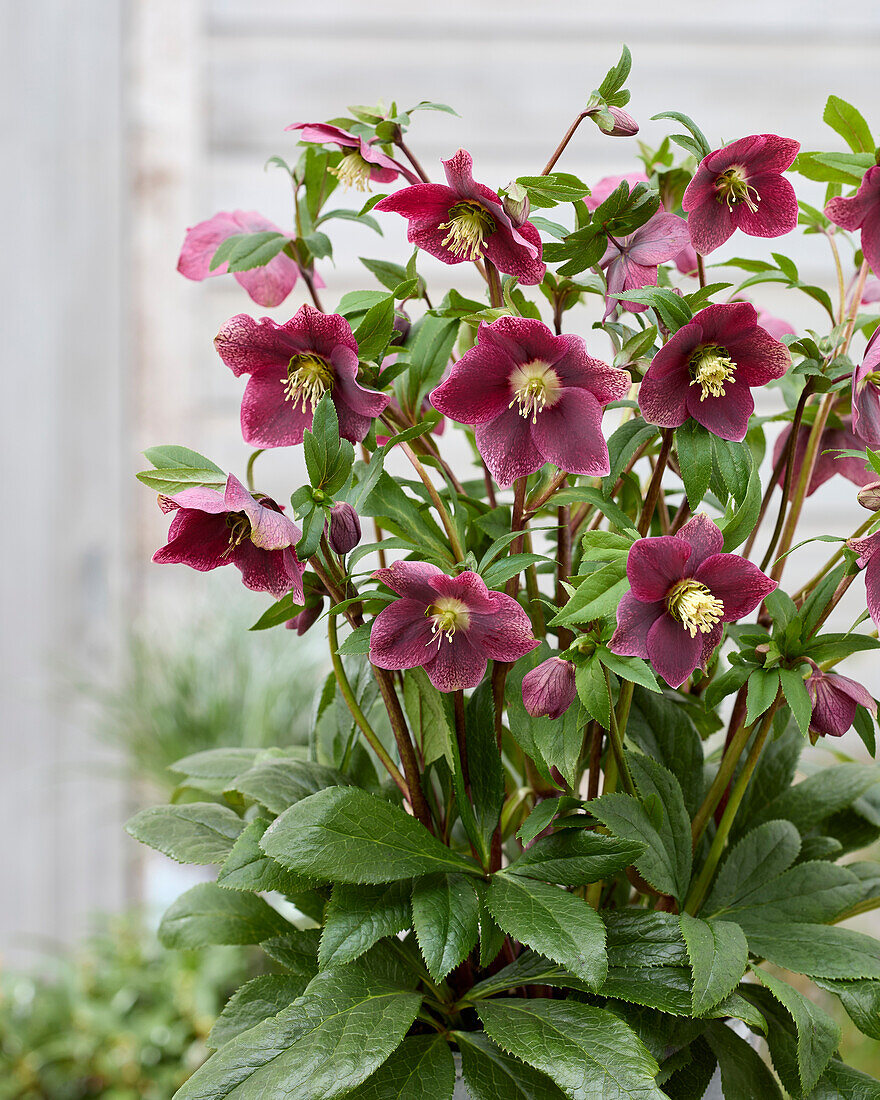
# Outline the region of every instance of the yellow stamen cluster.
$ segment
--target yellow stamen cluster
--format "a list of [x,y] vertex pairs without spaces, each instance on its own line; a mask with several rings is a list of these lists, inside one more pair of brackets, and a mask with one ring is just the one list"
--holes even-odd
[[450,230],[442,242],[454,255],[475,261],[482,258],[486,239],[496,230],[495,221],[489,212],[476,202],[462,201],[451,208],[449,212],[449,220],[438,227]]
[[537,422],[538,413],[555,404],[558,399],[561,385],[557,372],[548,364],[541,360],[534,360],[528,363],[517,366],[512,372],[509,379],[513,397],[509,404],[508,409],[518,404],[520,415],[527,419],[531,418],[533,425]]
[[251,524],[249,519],[243,512],[232,512],[226,515],[226,525],[230,530],[229,545],[220,557],[227,557],[251,534]]
[[315,354],[305,353],[293,357],[289,362],[287,378],[284,387],[285,398],[291,401],[295,406],[301,402],[302,411],[305,412],[307,405],[313,410],[325,392],[332,387],[333,377],[332,368],[325,360]]
[[439,649],[444,637],[450,644],[457,629],[466,630],[469,624],[469,615],[466,605],[460,600],[450,597],[442,597],[426,609],[425,615],[432,620],[432,637],[427,645],[437,643]]
[[733,166],[718,176],[715,182],[715,187],[718,194],[718,201],[726,203],[730,211],[737,202],[743,202],[753,212],[757,212],[760,195],[756,189],[748,183],[745,169],[740,166]]
[[709,345],[700,348],[691,356],[690,365],[693,377],[689,385],[700,385],[701,389],[700,401],[705,400],[708,396],[717,397],[725,395],[725,383],[735,377],[736,365],[724,348],[717,345]]
[[370,190],[369,186],[371,166],[358,151],[353,151],[345,155],[336,167],[330,169],[331,174],[335,175],[344,186],[366,192]]
[[723,616],[724,606],[722,601],[714,597],[706,586],[692,579],[679,581],[671,590],[666,599],[668,612],[688,630],[693,639],[698,633],[709,634]]

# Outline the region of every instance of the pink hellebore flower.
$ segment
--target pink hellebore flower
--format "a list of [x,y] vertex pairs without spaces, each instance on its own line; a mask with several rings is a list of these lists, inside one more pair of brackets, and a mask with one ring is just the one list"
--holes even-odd
[[[838,473],[857,486],[864,486],[875,480],[876,475],[863,459],[839,455],[840,450],[864,450],[864,441],[853,433],[851,418],[843,417],[841,428],[827,428],[823,431],[813,472],[807,492],[808,497]],[[811,429],[809,425],[801,425],[798,434],[794,461],[793,482],[795,486],[805,456]],[[789,424],[775,441],[772,458],[774,468],[790,438],[792,428]],[[776,482],[783,485],[785,473],[783,468]]]
[[877,704],[868,691],[860,683],[841,675],[824,672],[811,661],[814,670],[806,680],[806,687],[813,705],[810,732],[819,735],[840,737],[852,727],[857,705],[863,706],[876,718]]
[[[178,262],[178,271],[190,280],[199,281],[228,272],[228,264],[224,263],[212,271],[210,263],[220,244],[231,236],[266,231],[283,232],[273,223],[258,213],[237,210],[230,212],[220,212],[210,219],[188,229]],[[267,308],[279,305],[289,294],[299,277],[299,268],[294,260],[281,251],[267,265],[246,271],[234,273],[234,277],[256,303]],[[322,287],[324,282],[315,274],[315,286]]]
[[223,361],[237,377],[245,373],[251,376],[244,393],[241,411],[243,440],[255,447],[266,448],[302,444],[304,431],[311,428],[314,408],[326,391],[330,393],[338,415],[340,436],[357,443],[366,437],[373,418],[381,414],[389,404],[386,395],[363,388],[357,381],[358,347],[348,322],[341,315],[325,314],[306,304],[286,323],[279,325],[269,318],[256,319],[242,313],[223,324],[214,342]]
[[685,247],[674,259],[675,264],[679,272],[684,275],[695,276],[698,274],[698,261],[696,252],[689,242]]
[[754,408],[751,390],[783,375],[790,364],[789,350],[757,325],[757,313],[749,302],[737,302],[728,304],[713,304],[700,311],[691,322],[677,331],[654,357],[640,386],[639,403],[642,414],[648,422],[665,427],[680,427],[690,416],[715,435],[728,440],[740,441],[745,437],[749,418]]
[[606,319],[618,304],[630,312],[641,312],[647,309],[647,305],[614,298],[614,294],[649,286],[656,286],[658,265],[674,259],[688,242],[687,222],[671,213],[658,212],[645,224],[626,236],[609,241],[605,254],[599,265],[605,269],[607,284]]
[[370,661],[379,668],[395,670],[423,667],[432,683],[440,691],[449,692],[476,686],[483,679],[489,659],[512,663],[538,646],[526,613],[514,599],[500,592],[489,590],[477,574],[467,570],[457,576],[448,576],[432,565],[411,561],[400,561],[388,568],[379,570],[373,575],[401,597],[382,610],[371,627]]
[[825,208],[825,214],[835,224],[849,231],[861,230],[861,248],[865,259],[876,276],[880,274],[880,165],[874,165],[867,170],[855,195],[849,198],[837,197],[830,199]]
[[648,183],[648,178],[642,171],[623,175],[603,177],[591,188],[591,193],[583,200],[589,211],[594,211],[625,181],[628,185],[631,192],[638,183]]
[[790,323],[783,319],[778,318],[766,311],[762,310],[758,312],[757,324],[766,331],[775,339],[781,342],[784,335],[796,335],[796,330]]
[[617,628],[608,646],[614,653],[647,659],[672,688],[681,685],[698,666],[704,666],[722,638],[723,623],[735,621],[752,612],[778,585],[752,563],[736,554],[723,553],[723,534],[705,514],[697,514],[676,535],[640,539],[631,548],[626,565],[631,590],[622,597],[617,609]]
[[373,208],[379,211],[399,213],[408,220],[407,240],[449,265],[488,258],[501,272],[517,276],[523,285],[536,285],[544,278],[545,266],[541,260],[542,248],[539,233],[528,220],[516,225],[507,212],[500,197],[487,187],[473,180],[471,155],[461,149],[451,158],[443,162],[448,185],[419,183],[385,197]]
[[683,197],[682,206],[687,213],[691,239],[696,252],[705,255],[717,249],[738,229],[750,236],[775,237],[788,233],[796,227],[798,210],[794,188],[781,174],[792,164],[801,145],[796,141],[769,134],[745,137],[711,153],[702,160]]
[[584,341],[577,335],[555,335],[539,320],[510,316],[479,326],[477,343],[454,364],[448,377],[429,396],[435,408],[459,423],[476,425],[476,444],[495,480],[505,486],[550,462],[566,472],[599,476],[609,473],[609,456],[601,425],[603,406],[626,395],[630,385],[630,375],[589,356]]
[[524,676],[522,682],[522,695],[525,708],[531,716],[546,716],[552,719],[558,718],[567,710],[576,697],[575,667],[570,661],[554,656],[544,661]]
[[158,563],[182,563],[200,571],[207,571],[232,563],[240,570],[244,585],[251,590],[270,592],[277,600],[291,590],[296,600],[303,598],[302,576],[304,567],[297,559],[294,547],[301,537],[300,529],[282,513],[278,505],[268,497],[256,498],[230,473],[224,493],[200,487],[188,488],[172,497],[159,499],[164,511],[177,511],[170,525],[168,542],[155,553],[152,560]]
[[874,622],[880,627],[880,531],[866,537],[848,540],[847,546],[858,554],[857,565],[865,570],[866,602],[869,613]]
[[857,435],[872,448],[880,447],[880,341],[877,329],[874,333],[868,343],[863,361],[852,375],[852,402],[853,428]]
[[343,184],[361,191],[368,191],[370,182],[385,184],[394,181],[401,174],[411,183],[419,182],[417,177],[405,167],[363,138],[336,126],[320,123],[300,123],[287,126],[286,131],[301,130],[300,141],[319,144],[335,144],[345,151],[342,161],[331,171]]

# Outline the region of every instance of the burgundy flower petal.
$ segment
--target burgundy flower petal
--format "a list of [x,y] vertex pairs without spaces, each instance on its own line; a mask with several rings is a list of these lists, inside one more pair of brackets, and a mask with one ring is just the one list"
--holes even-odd
[[225,495],[226,508],[231,512],[240,511],[246,514],[251,524],[250,540],[253,545],[264,550],[274,551],[295,545],[301,537],[301,530],[281,512],[262,504],[256,500],[234,476],[229,474]]
[[235,548],[230,556],[231,562],[241,571],[243,584],[251,590],[270,592],[277,600],[291,590],[296,601],[303,598],[302,576],[303,566],[299,564],[293,551],[289,548],[278,550],[263,550],[253,544],[248,538]]
[[458,200],[457,192],[445,185],[420,183],[404,188],[380,200],[373,209],[381,211],[397,213],[408,219],[415,219],[419,222],[428,221],[434,223],[446,221],[449,210]]
[[265,373],[254,375],[250,378],[244,392],[241,409],[241,427],[244,441],[255,447],[268,448],[299,445],[303,442],[304,431],[312,427],[312,409],[307,405],[304,411],[300,403],[296,404],[286,398],[284,389],[286,380],[286,365],[283,373],[273,377]]
[[518,478],[534,472],[542,467],[547,460],[534,443],[530,421],[521,416],[517,407],[507,409],[493,420],[477,425],[475,430],[476,444],[490,472],[500,486],[510,485]]
[[705,585],[716,599],[720,599],[724,605],[722,622],[733,622],[750,613],[776,588],[778,583],[767,576],[751,562],[735,554],[717,553],[704,560],[693,573],[694,579]]
[[701,663],[703,655],[703,636],[699,634],[692,638],[688,630],[667,613],[658,618],[648,632],[646,646],[649,660],[654,668],[671,687],[678,687],[688,678]]
[[749,418],[754,409],[754,402],[748,384],[735,377],[725,383],[725,395],[716,397],[709,395],[702,399],[700,386],[690,386],[686,401],[688,414],[715,435],[731,441],[743,441],[747,431]]
[[687,403],[690,389],[689,357],[702,341],[702,327],[695,322],[681,328],[660,350],[654,357],[640,385],[638,396],[639,409],[647,422],[664,427],[677,427],[683,424],[689,415]]
[[[484,255],[495,264],[499,271],[516,276],[523,285],[537,285],[543,280],[546,270],[546,266],[541,259],[542,251],[542,243],[539,233],[528,220],[516,229],[516,236],[522,238],[530,248],[525,248],[515,236],[500,228],[487,239]],[[531,255],[530,250],[536,251],[536,255]]]
[[862,366],[853,374],[852,401],[852,417],[854,432],[872,448],[880,447],[880,389],[875,383],[867,382],[860,386],[860,376],[866,373]]
[[875,717],[877,713],[877,703],[865,687],[853,679],[834,673],[827,677],[832,680],[835,690],[849,697],[858,705],[865,707]]
[[692,547],[692,552],[688,562],[688,572],[693,573],[708,557],[723,552],[724,537],[720,529],[705,513],[699,513],[694,516],[677,532],[676,537],[685,541]]
[[522,679],[522,693],[523,703],[528,713],[533,716],[546,716],[552,719],[560,717],[569,707],[576,697],[576,685],[574,665],[569,661],[552,656],[527,673]]
[[[296,283],[299,276],[299,269],[294,261],[282,253],[277,256],[267,265],[247,271],[234,273],[235,279],[247,292],[254,302],[266,308],[274,307],[282,303],[289,295]],[[317,275],[313,275],[314,284],[319,287],[324,284]]]
[[797,200],[793,186],[788,180],[778,175],[763,175],[749,178],[749,183],[756,188],[761,198],[753,212],[744,202],[736,204],[733,211],[733,219],[739,229],[749,235],[767,238],[781,236],[791,231],[797,225],[798,207]]
[[499,592],[490,592],[491,608],[487,611],[471,611],[470,623],[466,633],[470,642],[493,660],[513,662],[533,650],[540,644],[533,634],[530,620],[523,608],[511,597]]
[[832,198],[825,206],[825,212],[831,221],[848,231],[854,231],[861,227],[871,215],[880,216],[880,209],[877,204],[880,197],[880,166],[875,165],[868,169],[863,178],[855,195],[847,198],[839,197]]
[[663,600],[673,585],[684,577],[692,549],[689,543],[675,536],[661,536],[639,539],[630,549],[627,561],[627,573],[633,593],[637,599],[647,603]]
[[742,341],[754,335],[757,318],[757,312],[751,302],[740,301],[729,303],[718,303],[709,305],[699,312],[697,320],[702,330],[701,343],[717,343],[727,348],[730,343]]
[[373,576],[399,595],[414,600],[423,601],[424,607],[432,603],[436,596],[434,581],[444,575],[440,569],[428,563],[413,561],[397,561],[389,567],[377,570]]
[[865,221],[861,233],[860,242],[864,256],[872,271],[876,273],[880,272],[880,198],[878,198],[871,214]]
[[657,619],[667,614],[665,600],[653,602],[642,602],[631,591],[624,594],[617,606],[617,626],[609,644],[609,650],[620,655],[648,658],[647,634]]
[[725,243],[732,235],[736,227],[733,215],[726,205],[717,202],[713,186],[711,195],[689,212],[687,223],[692,243],[696,252],[701,255],[707,255]]
[[[369,661],[378,667],[391,670],[400,670],[425,665],[433,659],[434,649],[438,644],[432,630],[432,624],[425,614],[425,606],[420,599],[403,598],[390,604],[378,614],[371,629]],[[441,643],[446,645],[445,639],[441,638]]]
[[607,444],[602,433],[602,409],[595,397],[585,389],[564,388],[554,406],[546,408],[539,414],[531,432],[534,444],[547,461],[554,463],[560,469],[569,473],[603,476],[610,472]]
[[182,508],[177,513],[169,529],[169,542],[154,553],[152,560],[159,564],[181,563],[199,571],[209,571],[229,563],[228,554],[230,530],[226,523],[225,514],[212,514],[194,509]]
[[223,493],[212,489],[201,487],[191,487],[167,499],[177,508],[193,509],[208,513],[217,514],[228,510]]
[[856,711],[857,702],[848,695],[835,689],[829,676],[811,676],[806,684],[813,706],[810,722],[810,730],[818,735],[839,737],[844,735],[852,726]]
[[284,131],[301,131],[300,140],[307,142],[320,144],[329,143],[334,143],[347,147],[357,147],[360,143],[360,138],[339,127],[323,123],[299,123],[286,126]]
[[431,404],[440,412],[462,424],[481,424],[493,419],[507,409],[512,399],[509,375],[516,364],[509,356],[499,349],[487,334],[490,327],[481,323],[477,343],[454,364],[448,377],[430,395]]
[[635,231],[631,238],[631,243],[628,249],[630,258],[637,264],[650,267],[672,260],[689,242],[689,234],[686,221],[674,214],[658,212],[646,224]]
[[880,555],[874,554],[868,562],[865,569],[866,603],[869,613],[875,624],[880,628]]
[[[764,140],[760,144],[754,143],[745,160],[750,180],[755,176],[767,173],[779,174],[790,167],[799,151],[800,143],[793,139],[789,139],[773,134],[757,135]],[[740,143],[727,146],[728,152]],[[748,142],[753,139],[740,139],[741,142]],[[737,153],[737,157],[743,154]]]
[[725,347],[736,364],[738,377],[750,387],[763,385],[772,380],[783,376],[791,364],[790,354],[786,346],[760,327],[754,327],[749,335],[727,341]]
[[476,572],[468,570],[456,576],[451,576],[441,573],[432,580],[431,585],[436,595],[448,597],[460,600],[468,606],[468,611],[489,612],[494,606],[492,595],[483,580]]
[[425,670],[433,686],[445,693],[475,687],[479,684],[485,674],[488,662],[486,656],[471,646],[465,633],[457,632],[448,643],[444,637],[438,642],[431,643],[430,652],[436,655],[425,664]]
[[286,377],[287,366],[292,357],[309,350],[308,336],[297,322],[299,314],[283,325],[279,325],[270,318],[255,319],[244,313],[231,318],[222,325],[214,341],[215,347],[223,361],[237,377],[244,373],[256,374],[266,372],[277,378]]

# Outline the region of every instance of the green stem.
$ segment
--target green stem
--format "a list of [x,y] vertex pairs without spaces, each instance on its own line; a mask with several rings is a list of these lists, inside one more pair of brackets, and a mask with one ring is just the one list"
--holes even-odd
[[328,618],[328,635],[332,665],[339,689],[355,721],[360,728],[369,744],[407,800],[409,800],[409,791],[404,778],[370,724],[358,702],[344,668],[342,660],[338,653],[337,615],[331,614]]
[[698,911],[704,900],[722,855],[735,818],[771,728],[773,719],[782,698],[781,688],[760,726],[743,767],[731,793],[703,867],[687,898],[684,911],[692,915]]
[[[806,404],[813,391],[811,382],[807,381],[798,401],[792,423],[791,431],[784,454],[785,472],[779,509],[775,526],[770,541],[760,568],[764,572],[772,559],[781,533],[792,484],[798,436]],[[775,480],[775,476],[771,481],[768,492],[772,490]],[[757,531],[761,518],[760,513],[753,536]],[[750,544],[746,550],[746,557],[752,548]]]
[[253,493],[255,488],[254,477],[254,465],[256,460],[264,451],[264,449],[257,449],[250,454],[246,469],[246,478],[248,490]]
[[724,753],[715,777],[705,798],[692,821],[692,836],[694,848],[696,847],[731,780],[742,752],[747,744],[753,729],[753,725],[742,724],[733,735]]
[[438,492],[419,459],[407,442],[402,442],[397,445],[406,456],[412,465],[426,489],[440,518],[449,541],[456,562],[464,561],[465,553],[459,538],[455,525]]
[[610,722],[609,739],[616,764],[624,788],[628,794],[636,796],[636,789],[625,756],[622,737],[618,723],[617,716],[613,703],[610,679],[608,670],[603,666],[610,707]]
[[[800,604],[806,597],[821,581],[843,556],[846,548],[844,544],[832,555],[820,571],[795,593],[792,598],[796,604]],[[872,514],[868,519],[853,532],[849,539],[854,539],[863,535],[876,519]]]

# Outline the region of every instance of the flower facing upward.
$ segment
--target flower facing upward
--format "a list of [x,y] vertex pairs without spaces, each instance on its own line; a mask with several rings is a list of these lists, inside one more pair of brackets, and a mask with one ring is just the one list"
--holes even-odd
[[880,447],[880,339],[878,339],[879,328],[873,334],[867,346],[863,361],[853,374],[852,381],[852,400],[853,428],[856,434],[872,448]]
[[525,708],[531,716],[546,716],[552,719],[559,718],[571,705],[576,695],[575,667],[571,662],[555,656],[544,661],[524,676],[522,682],[522,695]]
[[813,671],[805,682],[813,707],[809,732],[819,735],[840,737],[852,727],[857,705],[865,706],[875,718],[877,713],[877,704],[868,691],[861,685],[848,677],[824,672],[812,662]]
[[502,272],[517,276],[523,285],[535,285],[543,279],[545,267],[541,259],[542,247],[539,233],[528,220],[515,225],[497,194],[484,185],[473,181],[471,155],[460,149],[453,157],[443,163],[448,185],[419,183],[401,190],[381,200],[374,208],[379,211],[399,213],[408,220],[407,240],[448,264],[488,259]]
[[291,590],[296,600],[303,598],[302,567],[293,548],[302,536],[299,528],[282,513],[278,505],[268,497],[256,498],[230,473],[224,493],[200,487],[185,490],[172,497],[159,499],[163,510],[176,512],[169,529],[168,542],[154,554],[153,561],[159,563],[182,563],[200,571],[208,571],[232,563],[241,571],[244,585],[252,590],[269,592],[277,599]]
[[476,444],[495,480],[505,486],[551,462],[564,471],[599,476],[609,473],[608,449],[601,429],[602,407],[611,401],[624,398],[631,384],[629,374],[590,357],[582,339],[575,335],[555,335],[540,321],[526,318],[503,317],[490,324],[480,323],[476,345],[454,364],[447,379],[429,395],[435,408],[459,423],[475,425]]
[[[199,281],[228,272],[228,264],[224,263],[211,271],[210,263],[220,244],[231,236],[265,231],[284,232],[258,212],[237,211],[218,213],[212,218],[188,229],[178,262],[178,271],[190,280]],[[234,273],[234,277],[256,303],[267,308],[282,303],[293,288],[299,275],[299,269],[294,260],[281,251],[265,266]],[[315,285],[321,288],[324,284],[319,276],[313,275]]]
[[738,229],[750,236],[777,237],[789,232],[796,227],[798,208],[793,186],[780,174],[792,164],[800,147],[798,141],[764,133],[743,138],[711,153],[702,160],[683,197],[682,206],[687,213],[691,239],[696,252],[704,255],[718,248]]
[[614,294],[657,284],[658,265],[674,259],[687,244],[689,240],[686,221],[673,214],[658,211],[647,223],[628,235],[610,240],[600,266],[605,269],[607,284],[606,318],[618,304],[629,312],[641,312],[649,308],[645,304],[615,299]]
[[401,174],[411,183],[418,182],[417,177],[404,166],[361,137],[336,126],[320,123],[300,123],[287,126],[286,131],[301,131],[300,140],[308,143],[337,145],[345,152],[342,161],[331,171],[345,186],[368,192],[370,182],[391,183]]
[[632,589],[622,597],[617,609],[617,628],[608,646],[614,653],[647,659],[671,687],[679,687],[698,666],[704,666],[722,637],[723,623],[736,621],[754,610],[778,585],[752,563],[736,554],[723,553],[723,534],[707,516],[698,513],[676,535],[640,539],[630,549],[626,570]]
[[680,427],[690,416],[720,438],[741,441],[745,436],[749,418],[754,408],[750,388],[783,376],[790,363],[788,348],[757,325],[757,313],[749,302],[711,305],[700,311],[691,322],[677,331],[654,357],[640,387],[639,404],[645,420],[663,427]]
[[[864,441],[852,431],[852,420],[848,417],[841,417],[841,427],[825,429],[822,434],[812,476],[807,491],[808,496],[816,492],[818,488],[838,473],[857,486],[867,485],[876,478],[876,474],[867,464],[867,460],[837,453],[846,450],[864,450]],[[792,484],[796,485],[807,448],[811,429],[809,425],[801,425],[797,437]],[[778,437],[774,445],[772,458],[774,469],[790,438],[792,426],[788,425]],[[782,467],[777,480],[780,485],[784,484],[785,471]]]
[[370,644],[370,661],[379,668],[395,670],[423,667],[434,686],[440,691],[448,692],[476,686],[484,676],[489,659],[512,663],[538,646],[527,614],[511,596],[488,589],[478,574],[467,571],[452,578],[430,564],[400,560],[389,568],[379,570],[373,575],[401,597],[389,605],[377,616],[372,626]]
[[832,222],[849,231],[861,230],[861,246],[864,257],[875,275],[880,275],[880,165],[874,165],[867,170],[855,195],[849,198],[837,197],[830,199],[825,208],[825,214]]
[[880,628],[880,531],[867,537],[849,540],[847,546],[858,554],[857,565],[865,570],[866,603],[868,611],[876,625]]
[[235,375],[250,374],[241,409],[241,423],[244,440],[255,447],[267,448],[302,444],[304,431],[311,428],[314,408],[324,393],[330,392],[338,416],[340,436],[356,443],[365,439],[373,419],[389,405],[386,395],[365,389],[357,381],[358,347],[348,323],[341,315],[324,314],[308,305],[303,305],[293,318],[280,326],[267,317],[258,321],[244,314],[231,318],[221,328],[214,342],[222,359]]

